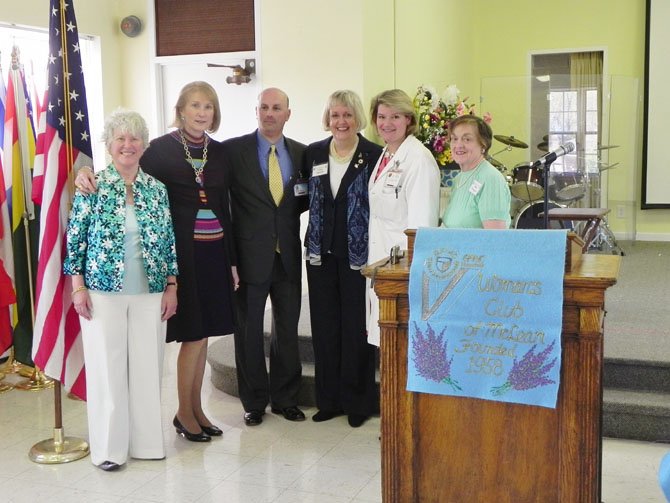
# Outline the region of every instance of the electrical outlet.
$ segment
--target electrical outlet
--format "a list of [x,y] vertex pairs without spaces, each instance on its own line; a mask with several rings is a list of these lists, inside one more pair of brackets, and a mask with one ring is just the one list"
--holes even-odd
[[617,205],[616,210],[617,218],[621,219],[625,218],[625,206],[623,205]]

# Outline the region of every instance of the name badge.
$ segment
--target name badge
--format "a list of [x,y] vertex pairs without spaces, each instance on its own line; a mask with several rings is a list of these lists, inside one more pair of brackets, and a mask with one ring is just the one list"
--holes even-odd
[[326,163],[322,163],[324,164],[314,165],[312,169],[312,176],[320,176],[324,175],[328,173],[328,164]]
[[483,185],[482,183],[476,180],[475,179],[469,189],[470,193],[476,196],[481,189]]
[[294,194],[296,197],[308,195],[308,184],[306,181],[302,180],[298,180],[294,186]]
[[399,183],[401,178],[402,172],[396,171],[389,171],[386,176],[385,182],[385,186],[391,188],[395,188],[397,187]]

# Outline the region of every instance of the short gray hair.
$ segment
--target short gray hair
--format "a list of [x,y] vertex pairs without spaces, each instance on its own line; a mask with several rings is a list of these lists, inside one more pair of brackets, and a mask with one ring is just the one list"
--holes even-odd
[[121,109],[117,109],[106,118],[102,135],[102,140],[105,144],[108,150],[114,138],[114,132],[118,130],[124,133],[128,133],[138,138],[142,138],[143,148],[147,148],[149,143],[148,134],[148,128],[144,119],[139,113],[133,111]]
[[364,109],[359,96],[354,92],[350,90],[339,90],[332,93],[327,100],[324,110],[322,120],[322,125],[326,131],[330,129],[330,112],[333,107],[339,105],[347,107],[352,111],[357,128],[357,132],[362,130],[366,127],[367,123]]

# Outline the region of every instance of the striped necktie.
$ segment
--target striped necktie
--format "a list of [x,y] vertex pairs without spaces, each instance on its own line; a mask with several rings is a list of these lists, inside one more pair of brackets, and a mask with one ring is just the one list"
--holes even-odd
[[276,146],[271,144],[268,162],[268,179],[270,191],[276,205],[279,205],[283,196],[283,181],[278,158],[276,152]]

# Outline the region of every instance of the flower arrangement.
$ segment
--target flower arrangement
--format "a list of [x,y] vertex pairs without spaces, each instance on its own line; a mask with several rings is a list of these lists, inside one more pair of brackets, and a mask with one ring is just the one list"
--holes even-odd
[[[466,114],[475,114],[475,105],[467,102],[468,98],[459,98],[460,90],[453,84],[447,87],[440,97],[433,87],[425,85],[419,87],[413,101],[414,106],[418,119],[418,129],[416,136],[433,154],[438,164],[444,166],[452,161],[451,151],[449,145],[449,136],[448,125],[453,119]],[[491,115],[487,113],[482,117],[487,123],[491,122]]]

